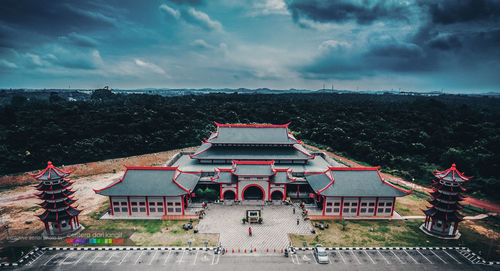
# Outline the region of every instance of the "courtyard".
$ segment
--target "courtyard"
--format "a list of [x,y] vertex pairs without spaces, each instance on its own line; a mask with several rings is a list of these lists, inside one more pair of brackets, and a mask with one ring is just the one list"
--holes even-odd
[[[200,220],[198,227],[199,233],[220,233],[219,242],[221,246],[229,251],[241,249],[241,251],[255,249],[260,252],[277,249],[278,250],[284,249],[290,246],[290,240],[288,234],[310,234],[312,229],[310,221],[304,221],[301,214],[301,210],[297,206],[291,205],[222,205],[210,204],[207,209],[205,218]],[[246,210],[261,210],[263,220],[262,224],[253,223],[249,224],[247,223],[243,224],[242,219],[246,215]],[[249,227],[252,227],[252,237],[249,236]],[[292,214],[295,206],[296,213]],[[299,218],[299,225],[297,225],[297,218]]]

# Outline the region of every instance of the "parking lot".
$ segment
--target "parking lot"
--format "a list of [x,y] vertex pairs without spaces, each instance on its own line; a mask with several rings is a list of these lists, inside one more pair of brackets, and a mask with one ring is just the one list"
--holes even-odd
[[302,248],[290,253],[289,257],[285,257],[280,253],[232,253],[223,255],[214,253],[213,248],[208,250],[204,248],[189,249],[183,248],[135,248],[114,249],[106,248],[98,248],[90,250],[53,249],[39,250],[19,268],[23,270],[135,270],[139,269],[154,270],[161,268],[166,268],[170,270],[186,270],[196,268],[202,268],[208,270],[233,269],[253,271],[257,269],[292,270],[403,270],[500,270],[499,265],[489,265],[478,262],[470,250],[463,248],[329,248],[327,252],[330,264],[318,264],[311,248]]

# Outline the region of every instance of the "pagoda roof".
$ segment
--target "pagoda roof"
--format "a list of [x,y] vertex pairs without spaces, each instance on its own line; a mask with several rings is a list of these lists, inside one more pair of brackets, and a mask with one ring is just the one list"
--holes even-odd
[[324,172],[316,173],[305,172],[306,179],[316,193],[325,196],[353,196],[376,197],[398,197],[407,195],[412,192],[401,189],[383,180],[377,168],[375,167],[340,167],[338,168],[330,168]]
[[61,208],[72,204],[76,201],[68,198],[63,201],[51,203],[46,201],[42,202],[44,203],[39,204],[41,208],[48,209],[56,209]]
[[449,169],[442,171],[437,171],[437,170],[432,174],[438,178],[445,181],[462,183],[470,180],[473,177],[467,177],[462,174],[464,173],[459,172],[456,168],[456,164],[452,164],[452,165]]
[[212,143],[235,144],[291,144],[300,143],[288,132],[288,127],[289,123],[282,125],[252,124],[220,124],[216,122],[217,130],[207,141]]
[[46,168],[38,173],[34,174],[31,174],[32,177],[40,181],[57,180],[63,178],[64,178],[70,175],[70,171],[65,171],[58,168],[53,165],[52,162],[48,161],[47,166]]
[[[295,181],[295,178],[291,176],[292,169],[277,169],[271,170],[272,175],[262,175],[268,172],[268,168],[261,169],[262,164],[252,164],[246,163],[242,165],[249,167],[245,169],[256,176],[270,176],[270,183],[289,183]],[[214,177],[211,177],[211,181],[217,183],[238,183],[238,176],[233,169],[222,168],[218,168],[215,170],[216,174]],[[244,176],[253,176],[244,174],[246,175],[241,174]],[[271,163],[267,163],[267,165],[271,165]],[[241,163],[238,167],[242,166]],[[259,174],[255,174],[256,171]]]
[[423,211],[425,215],[432,217],[432,219],[435,219],[448,222],[459,222],[463,220],[464,216],[460,215],[457,211],[451,212],[443,212],[433,207],[431,207]]
[[427,201],[435,207],[436,207],[447,210],[459,210],[463,209],[463,206],[458,203],[449,204],[447,203],[442,202],[437,199],[432,199]]
[[44,192],[37,194],[37,197],[42,200],[55,200],[62,199],[68,197],[74,193],[75,192],[70,190],[66,190],[59,193],[51,194]]
[[115,181],[106,187],[94,191],[98,194],[109,196],[176,196],[191,193],[198,182],[200,176],[200,172],[185,172],[180,170],[176,167],[127,167],[126,171],[121,179]]
[[296,178],[295,178],[291,175],[292,171],[291,169],[277,169],[276,172],[276,174],[270,178],[270,182],[279,184],[295,182]]
[[298,144],[291,145],[287,147],[267,146],[214,146],[210,143],[207,142],[202,144],[198,150],[193,155],[189,156],[194,159],[223,160],[309,160],[314,158],[314,155],[309,154],[302,145]]
[[274,168],[274,161],[232,161],[233,167],[232,174],[239,176],[271,176],[277,172]]
[[47,222],[56,222],[64,220],[67,220],[73,217],[78,215],[81,211],[70,207],[70,208],[57,212],[53,212],[46,210],[42,215],[38,215],[38,216],[42,221]]
[[464,197],[460,194],[459,193],[451,195],[445,194],[442,193],[438,191],[433,191],[435,192],[431,192],[430,195],[435,198],[439,198],[444,200],[453,201],[459,201],[464,199]]
[[40,191],[51,191],[64,189],[72,185],[72,183],[66,180],[63,180],[61,183],[50,185],[45,184],[42,182],[35,186],[36,189]]

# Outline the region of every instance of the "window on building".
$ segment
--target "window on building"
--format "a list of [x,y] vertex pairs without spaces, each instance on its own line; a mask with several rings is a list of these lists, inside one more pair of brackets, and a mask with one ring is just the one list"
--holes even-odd
[[123,212],[127,212],[128,210],[128,208],[124,207],[122,207],[121,210]]
[[179,202],[175,202],[175,206],[180,206],[182,204]]
[[343,211],[343,213],[349,213],[349,208],[344,208]]
[[361,206],[366,207],[367,205],[367,203],[366,202],[362,202],[361,205]]
[[382,213],[384,209],[382,208],[378,208],[377,211],[378,213]]
[[137,202],[131,202],[132,207],[133,206],[137,206]]
[[177,212],[181,212],[183,210],[180,208],[175,208],[176,213]]
[[367,209],[365,208],[361,208],[360,211],[361,213],[365,213]]
[[132,210],[132,212],[138,212],[138,208],[134,207],[130,210]]
[[332,204],[333,203],[330,202],[326,203],[326,206],[332,206]]
[[113,209],[115,213],[116,212],[120,212],[120,208],[118,207],[117,207]]
[[392,209],[391,208],[387,208],[386,207],[385,212],[390,213]]
[[339,208],[335,208],[334,207],[333,212],[337,213],[341,210]]
[[384,206],[384,202],[380,202],[379,201],[378,206]]
[[151,206],[155,206],[155,202],[149,202],[150,207]]
[[173,206],[173,202],[167,202],[167,206]]
[[359,204],[357,202],[353,202],[351,205],[353,207],[355,207]]
[[340,202],[336,202],[335,201],[334,206],[340,206]]
[[158,208],[158,212],[164,212],[164,209],[162,208]]
[[127,202],[121,202],[122,207],[123,206],[127,206]]
[[167,208],[168,213],[169,212],[173,212],[174,210],[174,208]]
[[146,212],[146,208],[142,207],[138,209],[140,210],[138,211],[142,212]]
[[371,213],[375,212],[374,211],[374,208],[368,208],[368,212]]
[[372,207],[376,205],[375,204],[374,202],[369,202],[368,206]]
[[140,207],[141,206],[145,206],[145,202],[139,202]]
[[150,212],[156,212],[156,208],[150,208]]
[[344,206],[350,206],[350,202],[344,202]]
[[332,208],[326,208],[326,212],[329,212],[327,213],[332,212]]
[[118,205],[121,203],[117,202],[113,202],[113,205],[117,206]]
[[357,208],[351,208],[351,212],[354,213],[358,212],[357,211]]
[[392,202],[388,202],[387,201],[386,206],[392,206]]
[[157,202],[157,206],[163,206],[163,202]]

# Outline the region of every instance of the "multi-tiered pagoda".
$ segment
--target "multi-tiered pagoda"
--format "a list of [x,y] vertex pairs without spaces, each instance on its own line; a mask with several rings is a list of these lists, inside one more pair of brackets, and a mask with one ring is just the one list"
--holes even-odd
[[425,210],[426,219],[421,229],[428,233],[439,237],[448,238],[453,238],[459,236],[458,231],[458,223],[463,220],[464,216],[457,212],[463,208],[459,203],[464,198],[461,193],[467,190],[463,186],[464,182],[469,181],[472,177],[466,177],[456,169],[456,165],[452,164],[451,168],[444,171],[437,171],[433,174],[438,180],[432,183],[433,191],[431,194],[432,198],[428,201],[432,206]]
[[76,231],[81,227],[78,220],[78,215],[81,211],[70,206],[76,201],[70,197],[74,192],[69,187],[73,184],[69,178],[70,173],[53,166],[49,160],[47,168],[37,174],[31,175],[37,180],[41,182],[35,188],[42,193],[37,194],[37,197],[43,201],[40,205],[45,211],[44,213],[37,216],[44,222],[47,235],[66,235]]

